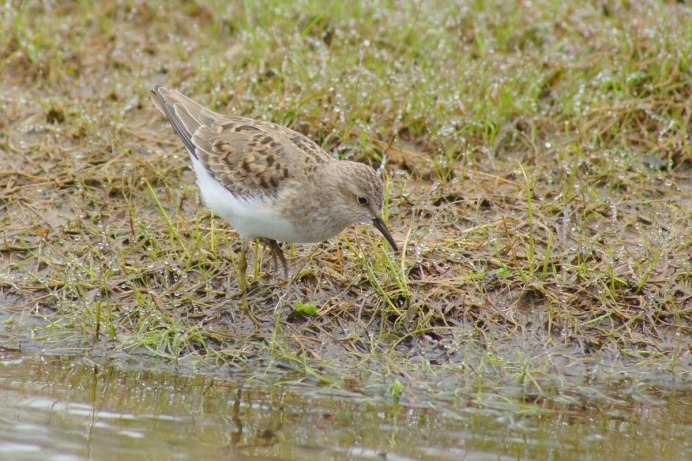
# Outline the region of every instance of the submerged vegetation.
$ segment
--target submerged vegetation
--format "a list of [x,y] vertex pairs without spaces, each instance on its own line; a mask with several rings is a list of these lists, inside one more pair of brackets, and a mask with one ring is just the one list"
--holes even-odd
[[[545,396],[588,379],[632,384],[630,391],[690,381],[692,198],[691,99],[692,12],[683,2],[562,2],[554,0],[527,2],[272,2],[271,6],[248,3],[126,2],[9,2],[0,19],[0,289],[1,347],[55,352],[152,354],[199,366],[224,366],[261,373],[288,368],[291,378],[347,387],[380,380],[396,400],[418,392],[444,400],[501,386],[502,392]],[[176,88],[221,112],[269,120],[303,132],[333,154],[379,166],[388,184],[388,225],[402,249],[396,254],[369,228],[353,228],[325,244],[288,246],[290,280],[271,270],[270,253],[257,246],[251,266],[250,307],[265,324],[259,331],[241,313],[235,266],[241,244],[226,224],[199,205],[197,188],[183,146],[149,101],[148,90],[158,84]]]

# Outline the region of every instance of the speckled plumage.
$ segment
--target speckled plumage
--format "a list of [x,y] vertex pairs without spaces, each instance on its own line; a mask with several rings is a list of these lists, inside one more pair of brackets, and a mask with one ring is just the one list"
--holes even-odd
[[299,133],[276,124],[242,117],[226,116],[211,111],[175,90],[159,88],[154,93],[154,104],[166,115],[192,155],[199,159],[208,171],[232,193],[238,196],[276,193],[282,180],[292,180],[305,181],[320,165],[334,160],[313,141]]
[[272,123],[242,117],[226,116],[211,111],[175,90],[159,87],[152,91],[154,105],[165,115],[189,151],[204,203],[232,225],[244,241],[254,238],[263,238],[287,269],[284,257],[276,241],[301,242],[318,242],[330,238],[351,224],[372,222],[382,233],[395,250],[396,244],[381,220],[380,215],[384,202],[383,184],[373,169],[362,163],[337,160],[320,148],[316,143],[300,133]]

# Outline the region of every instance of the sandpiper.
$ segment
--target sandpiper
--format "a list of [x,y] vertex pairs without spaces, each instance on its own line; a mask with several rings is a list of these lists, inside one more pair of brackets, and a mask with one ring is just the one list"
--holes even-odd
[[221,115],[206,108],[176,90],[159,87],[151,91],[153,103],[167,118],[189,152],[204,204],[229,223],[238,233],[242,240],[238,266],[243,306],[247,309],[247,269],[246,254],[251,239],[260,238],[271,250],[274,261],[279,257],[287,278],[289,266],[277,241],[303,243],[324,241],[334,236],[351,224],[372,223],[383,235],[396,252],[397,246],[381,217],[384,200],[384,189],[382,181],[371,167],[362,163],[335,159],[306,136],[280,125],[243,117]]

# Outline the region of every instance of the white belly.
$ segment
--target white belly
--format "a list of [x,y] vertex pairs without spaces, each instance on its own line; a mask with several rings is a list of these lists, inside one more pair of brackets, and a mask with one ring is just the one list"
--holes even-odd
[[300,235],[290,221],[280,214],[272,204],[260,197],[250,198],[237,198],[226,188],[209,174],[199,160],[191,156],[193,165],[204,204],[229,223],[239,234],[244,239],[250,239],[258,237],[262,237],[284,242],[305,242],[304,236]]

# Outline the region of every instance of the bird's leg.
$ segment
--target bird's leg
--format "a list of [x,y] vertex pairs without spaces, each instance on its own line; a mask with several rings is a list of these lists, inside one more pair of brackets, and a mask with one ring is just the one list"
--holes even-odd
[[276,271],[277,265],[277,257],[273,247],[271,244],[272,240],[267,238],[260,238],[262,245],[269,248],[271,253],[272,263],[272,264]]
[[272,253],[272,259],[275,270],[278,271],[279,269],[277,261],[277,256],[280,261],[282,265],[284,273],[284,278],[288,279],[289,272],[288,269],[288,265],[283,252],[280,246],[276,240],[264,238],[263,241],[270,249]]
[[247,308],[247,262],[246,257],[249,241],[247,240],[243,240],[241,245],[241,249],[239,257],[238,266],[239,278],[238,282],[239,286],[242,296],[242,304],[243,308]]
[[260,322],[250,311],[247,300],[247,261],[246,256],[250,241],[244,238],[241,245],[241,249],[239,257],[238,266],[239,278],[238,282],[242,297],[241,304],[242,309],[244,310],[252,322],[257,326],[259,326]]

